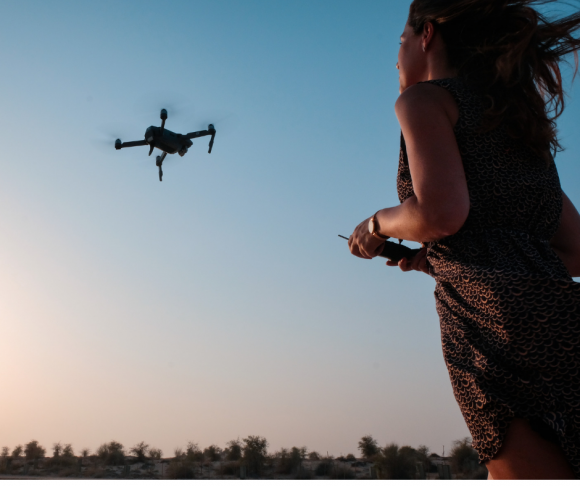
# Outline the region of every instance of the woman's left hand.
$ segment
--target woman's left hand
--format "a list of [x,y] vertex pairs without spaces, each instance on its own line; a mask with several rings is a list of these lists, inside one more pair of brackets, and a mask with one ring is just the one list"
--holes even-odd
[[357,227],[351,236],[348,243],[351,253],[359,258],[370,259],[380,255],[383,249],[385,240],[376,237],[369,233],[369,220],[372,218],[368,218],[357,226]]

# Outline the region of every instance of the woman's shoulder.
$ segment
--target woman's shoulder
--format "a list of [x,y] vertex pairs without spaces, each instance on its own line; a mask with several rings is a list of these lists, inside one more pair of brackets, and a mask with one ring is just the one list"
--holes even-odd
[[450,91],[436,82],[422,82],[409,87],[398,98],[395,105],[395,110],[398,117],[419,116],[428,116],[443,111],[454,126],[459,117],[459,108],[456,99]]

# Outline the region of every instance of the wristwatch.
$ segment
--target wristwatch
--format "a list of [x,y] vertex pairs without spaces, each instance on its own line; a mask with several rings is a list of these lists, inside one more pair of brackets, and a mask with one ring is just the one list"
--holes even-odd
[[369,225],[368,227],[369,233],[370,233],[377,238],[379,238],[385,240],[389,239],[389,236],[382,235],[382,234],[378,232],[379,227],[378,223],[376,219],[377,212],[369,221]]

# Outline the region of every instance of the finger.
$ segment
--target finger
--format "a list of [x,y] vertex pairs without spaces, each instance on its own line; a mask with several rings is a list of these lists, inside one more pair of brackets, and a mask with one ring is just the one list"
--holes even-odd
[[410,271],[409,264],[407,258],[403,258],[399,261],[399,265],[400,269],[404,272],[406,272]]
[[387,260],[386,263],[387,266],[394,267],[399,267],[398,262],[393,261],[391,260]]

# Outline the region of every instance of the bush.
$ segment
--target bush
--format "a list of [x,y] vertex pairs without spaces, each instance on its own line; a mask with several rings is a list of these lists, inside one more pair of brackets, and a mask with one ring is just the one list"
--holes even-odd
[[151,448],[149,451],[149,458],[153,460],[160,460],[162,457],[162,450],[158,448]]
[[125,461],[125,454],[123,445],[116,441],[111,441],[108,443],[102,444],[97,450],[97,455],[99,459],[103,464],[110,465],[124,465]]
[[317,461],[321,460],[321,457],[319,453],[315,451],[313,451],[308,454],[309,461]]
[[224,451],[226,456],[226,460],[231,461],[237,461],[241,459],[242,455],[242,446],[240,440],[231,440],[227,445],[226,449]]
[[64,458],[65,457],[69,458],[74,457],[74,452],[71,444],[65,444],[62,450],[62,454]]
[[417,451],[408,446],[400,447],[395,444],[390,444],[381,451],[381,454],[375,457],[375,463],[380,473],[381,479],[415,479],[417,469],[416,465],[417,461]]
[[358,444],[358,448],[361,452],[363,458],[367,459],[371,459],[379,453],[380,451],[377,441],[370,435],[366,435],[368,436],[363,436],[360,440]]
[[343,464],[336,464],[331,470],[330,475],[329,475],[331,479],[354,479],[355,475],[351,467]]
[[189,462],[179,460],[181,461],[175,461],[170,463],[167,469],[167,477],[170,479],[195,479],[195,474],[193,468]]
[[263,474],[264,464],[267,457],[267,449],[268,443],[266,439],[259,436],[250,436],[244,439],[243,438],[244,445],[242,449],[243,453],[243,461],[247,468],[247,474],[250,476],[255,476],[259,477]]
[[104,476],[104,472],[103,468],[96,466],[92,465],[84,470],[82,474],[82,475],[86,477],[99,478],[103,478]]
[[223,476],[238,476],[240,473],[240,465],[241,467],[240,461],[229,461],[221,464],[218,470],[219,474]]
[[85,459],[89,457],[90,453],[90,449],[88,448],[83,448],[81,451],[81,457]]
[[203,450],[203,456],[212,462],[215,462],[221,459],[222,450],[217,446],[215,445],[210,445],[210,446]]
[[53,458],[57,458],[60,457],[62,450],[62,445],[59,443],[54,443],[53,446],[52,451],[53,449]]
[[454,474],[461,479],[485,479],[487,476],[487,470],[484,466],[480,466],[478,453],[471,447],[471,438],[463,438],[465,439],[455,441],[452,448],[450,457],[451,461],[451,467]]
[[17,445],[13,450],[11,454],[11,457],[15,459],[16,459],[21,457],[23,453],[23,446],[21,445]]
[[331,473],[333,468],[333,461],[329,459],[323,459],[317,466],[315,470],[315,475],[318,476],[330,476]]
[[[39,459],[45,457],[46,449],[38,444],[38,441],[33,440],[25,445],[24,452],[27,460],[34,460]],[[13,453],[14,455],[14,450]]]
[[185,455],[188,461],[195,462],[199,462],[203,461],[203,453],[198,446],[197,443],[190,441],[187,445]]
[[137,462],[145,462],[147,459],[146,455],[150,448],[150,446],[143,441],[130,448],[129,452],[133,455],[137,457],[136,458]]

